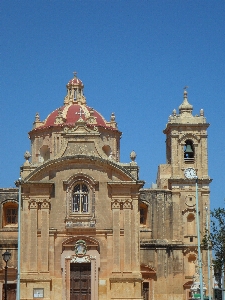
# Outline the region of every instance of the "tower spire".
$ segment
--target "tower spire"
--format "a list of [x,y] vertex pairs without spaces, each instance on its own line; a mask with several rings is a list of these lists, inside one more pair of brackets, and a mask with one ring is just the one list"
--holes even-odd
[[187,91],[188,86],[185,86],[184,88],[183,97],[183,101],[181,105],[179,106],[179,110],[180,114],[186,113],[187,114],[192,114],[193,108],[193,106],[188,102]]

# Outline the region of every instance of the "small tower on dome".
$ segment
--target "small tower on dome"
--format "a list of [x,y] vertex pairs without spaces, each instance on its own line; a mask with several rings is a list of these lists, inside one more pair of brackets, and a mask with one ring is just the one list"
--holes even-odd
[[83,91],[84,87],[83,83],[77,76],[77,72],[74,72],[74,77],[70,80],[66,86],[67,88],[67,94],[64,100],[64,104],[66,105],[71,104],[78,104],[85,105],[86,103],[86,99],[84,96]]

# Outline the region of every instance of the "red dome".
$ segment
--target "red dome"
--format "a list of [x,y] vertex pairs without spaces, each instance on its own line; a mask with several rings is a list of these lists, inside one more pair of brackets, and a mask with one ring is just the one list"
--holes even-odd
[[107,122],[102,116],[102,115],[92,108],[88,107],[86,104],[86,100],[83,93],[83,89],[84,85],[80,79],[76,77],[76,72],[74,72],[74,77],[68,82],[67,87],[67,94],[64,100],[64,106],[61,107],[50,113],[44,122],[40,122],[40,120],[36,120],[38,125],[34,125],[34,131],[41,129],[52,127],[75,126],[75,124],[80,118],[84,120],[88,126],[98,126],[106,128],[113,130],[117,130],[114,114],[111,118],[111,122]]
[[[61,110],[61,115],[63,119],[63,123],[60,125],[73,125],[81,118],[86,121],[90,118],[94,118],[94,122],[92,124],[96,126],[110,127],[112,126],[107,125],[107,124],[106,120],[102,117],[100,113],[99,113],[93,109],[85,105],[76,104],[72,104],[70,105],[66,105],[52,112],[47,118],[44,123],[44,127],[55,126],[57,125],[56,119],[60,112]],[[91,124],[91,122],[89,123],[90,122],[87,123]]]

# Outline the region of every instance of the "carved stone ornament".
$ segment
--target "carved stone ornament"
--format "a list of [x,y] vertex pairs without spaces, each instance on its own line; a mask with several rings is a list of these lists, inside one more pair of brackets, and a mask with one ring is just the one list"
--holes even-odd
[[127,199],[123,204],[123,209],[131,209],[132,207],[132,200],[131,199]]
[[28,151],[26,151],[24,155],[25,160],[28,161],[29,161],[29,160],[31,156],[30,152]]
[[190,194],[191,195],[187,195],[185,198],[185,204],[190,207],[192,207],[196,205],[196,200],[194,195]]
[[132,199],[112,199],[111,201],[112,209],[117,209],[132,208]]
[[86,242],[83,240],[78,240],[75,245],[75,254],[80,257],[84,256],[86,254],[87,250]]
[[71,263],[87,263],[91,262],[90,256],[88,255],[86,256],[80,257],[78,256],[74,257],[71,259]]
[[38,209],[36,208],[43,209],[50,209],[50,199],[46,198],[31,198],[29,201],[29,209]]
[[38,207],[38,203],[34,200],[30,200],[29,203],[29,208],[32,209],[37,209]]

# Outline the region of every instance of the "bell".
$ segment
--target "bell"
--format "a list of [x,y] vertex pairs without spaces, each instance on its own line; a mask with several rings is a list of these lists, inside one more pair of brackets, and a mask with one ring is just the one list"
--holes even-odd
[[185,153],[193,153],[193,151],[191,147],[192,146],[188,144],[186,147]]

